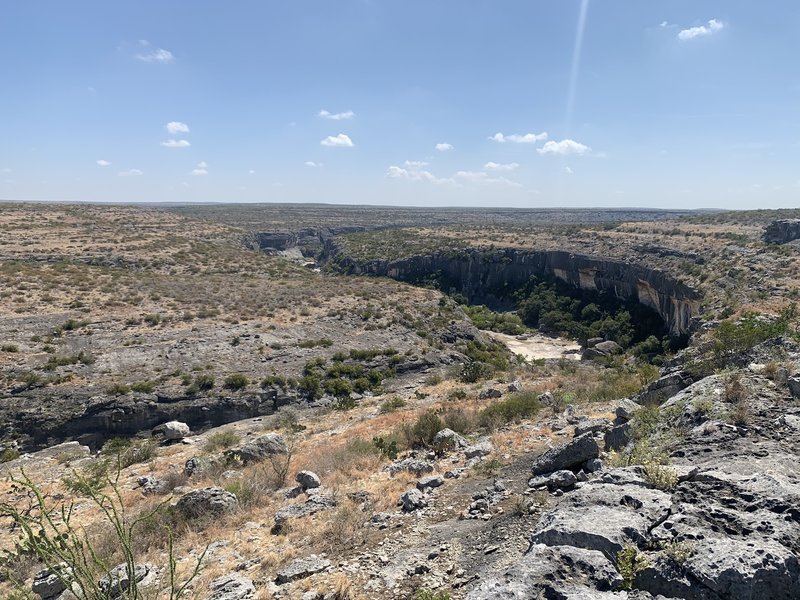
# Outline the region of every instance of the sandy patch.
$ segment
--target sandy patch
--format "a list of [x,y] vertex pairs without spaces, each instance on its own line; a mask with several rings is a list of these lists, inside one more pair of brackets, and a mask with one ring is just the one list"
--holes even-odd
[[575,342],[560,338],[553,338],[534,333],[519,336],[515,336],[489,331],[483,332],[503,343],[514,353],[522,356],[528,360],[565,358],[575,360],[580,360],[581,346]]

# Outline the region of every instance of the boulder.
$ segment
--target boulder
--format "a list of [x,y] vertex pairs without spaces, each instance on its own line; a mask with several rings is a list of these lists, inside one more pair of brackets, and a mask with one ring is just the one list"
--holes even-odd
[[206,516],[220,516],[234,510],[238,505],[238,499],[234,494],[219,487],[210,487],[193,491],[181,497],[176,504],[176,508],[186,519],[193,519]]
[[547,391],[537,396],[537,400],[544,406],[552,406],[555,402],[554,396],[551,392]]
[[310,489],[320,487],[321,481],[318,475],[311,471],[304,470],[297,473],[295,477],[295,480],[304,491]]
[[413,474],[418,477],[425,473],[433,472],[434,466],[429,462],[410,457],[392,463],[385,468],[393,476],[403,471],[406,471]]
[[616,408],[615,408],[616,424],[620,424],[628,421],[632,419],[634,415],[642,406],[630,399],[622,399],[617,404]]
[[333,497],[324,493],[318,493],[324,488],[310,488],[307,492],[318,492],[307,499],[304,503],[298,504],[294,504],[280,510],[275,514],[274,521],[273,533],[279,533],[290,519],[301,518],[336,506],[337,502]]
[[284,455],[288,453],[288,449],[284,439],[279,435],[274,433],[270,433],[258,437],[247,443],[237,448],[231,449],[225,452],[225,457],[229,460],[239,460],[245,465],[265,460],[271,456],[278,455]]
[[763,236],[764,242],[768,244],[784,244],[800,238],[800,219],[778,219],[770,223],[765,229]]
[[607,429],[610,425],[608,419],[596,418],[594,419],[584,419],[578,422],[575,428],[575,432],[574,436],[577,437],[587,433],[595,433]]
[[590,433],[575,438],[567,443],[549,450],[535,459],[531,469],[533,475],[539,475],[556,471],[574,469],[591,459],[599,457],[599,448],[597,443]]
[[438,431],[433,439],[433,447],[440,451],[451,450],[455,450],[466,447],[469,445],[467,441],[463,436],[448,428]]
[[162,432],[165,440],[172,441],[182,440],[184,438],[190,436],[190,429],[187,424],[179,421],[170,421],[160,426],[159,428]]
[[603,462],[599,458],[595,458],[589,460],[584,463],[583,468],[587,473],[594,473],[603,469]]
[[322,555],[310,555],[310,556],[294,560],[277,572],[276,583],[280,584],[284,584],[303,579],[320,572],[324,571],[330,567],[332,563]]
[[467,459],[477,458],[489,455],[495,450],[492,444],[489,440],[483,440],[464,449],[464,453]]
[[795,375],[787,378],[787,382],[791,395],[796,399],[800,398],[800,376]]
[[417,481],[416,486],[418,490],[423,491],[430,489],[436,488],[440,486],[444,483],[444,479],[439,476],[429,476],[420,479]]
[[107,598],[119,598],[124,596],[131,586],[131,575],[138,586],[144,587],[155,582],[157,577],[157,571],[153,564],[134,565],[133,574],[130,573],[129,567],[125,562],[116,566],[112,569],[102,578],[98,581],[98,585]]
[[566,470],[561,470],[550,474],[531,478],[528,482],[528,486],[532,488],[537,488],[543,486],[547,486],[548,490],[553,491],[557,489],[566,490],[572,489],[575,485],[577,481],[576,475],[572,471]]
[[153,476],[142,476],[137,479],[137,484],[144,495],[153,495],[165,493],[168,487],[166,482]]
[[399,502],[404,512],[412,512],[427,506],[427,501],[421,491],[417,489],[412,489],[401,494]]
[[[34,594],[38,595],[43,600],[56,600],[65,592],[67,588],[59,577],[55,569],[46,569],[39,572],[35,575],[31,588]],[[71,571],[63,563],[60,568],[61,577],[67,580],[71,580]]]
[[620,450],[626,447],[631,442],[630,425],[628,422],[618,425],[607,431],[604,437],[604,451]]
[[522,383],[518,380],[514,380],[507,385],[507,392],[512,393],[521,392],[523,388]]
[[480,391],[478,398],[482,400],[489,399],[494,399],[502,397],[502,392],[495,388],[488,388]]
[[255,588],[252,580],[235,573],[231,573],[214,579],[210,584],[209,588],[212,593],[206,600],[251,600],[255,595]]

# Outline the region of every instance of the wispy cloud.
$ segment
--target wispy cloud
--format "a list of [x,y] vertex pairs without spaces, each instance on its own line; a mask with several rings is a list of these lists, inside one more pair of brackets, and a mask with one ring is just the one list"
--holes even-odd
[[187,134],[191,131],[186,123],[175,121],[173,121],[166,124],[165,129],[171,134]]
[[493,171],[512,171],[518,168],[519,164],[515,162],[510,163],[506,164],[502,164],[490,161],[485,164],[484,167],[486,170]]
[[329,136],[322,140],[321,140],[320,144],[324,146],[331,147],[353,147],[354,143],[348,135],[341,133],[336,136]]
[[191,143],[187,140],[180,140],[170,139],[165,141],[161,142],[161,146],[168,148],[186,148],[191,146]]
[[591,147],[575,141],[571,139],[565,139],[559,142],[553,141],[546,142],[542,148],[537,149],[537,152],[542,155],[552,154],[565,156],[568,155],[583,155],[591,151]]
[[343,112],[337,113],[332,113],[326,110],[319,110],[318,117],[330,120],[349,120],[355,117],[355,113],[351,110]]
[[101,159],[100,159],[96,161],[96,164],[102,167],[106,167],[111,165],[111,163],[109,161]]
[[143,171],[133,168],[135,169],[130,169],[123,171],[121,171],[117,174],[122,177],[135,176],[139,176],[143,175]]
[[389,167],[386,173],[386,178],[399,179],[406,179],[412,181],[426,181],[437,185],[446,184],[453,184],[456,182],[451,178],[440,178],[425,170],[413,168],[402,168],[394,165]]
[[190,174],[193,176],[204,176],[208,175],[208,163],[204,161],[199,162]]
[[404,162],[404,166],[407,167],[415,169],[420,169],[429,165],[429,163],[424,161],[411,161],[407,160]]
[[532,144],[548,139],[548,133],[544,132],[537,134],[533,133],[505,135],[499,132],[492,136],[489,137],[490,140],[500,143],[509,143]]
[[521,187],[521,184],[508,179],[504,177],[492,177],[487,173],[482,171],[478,172],[474,171],[458,171],[454,177],[458,179],[472,183],[481,184],[498,184],[507,185],[513,187]]
[[324,164],[313,161],[307,161],[303,164],[306,166],[314,168],[318,168],[324,166],[322,165]]
[[681,30],[677,35],[678,39],[685,41],[697,38],[698,37],[709,36],[724,28],[724,23],[720,22],[715,19],[711,19],[704,25],[689,28]]
[[136,55],[136,59],[146,62],[151,62],[168,63],[174,61],[174,55],[168,50],[161,48],[152,48],[150,44],[147,40],[140,40],[139,44],[142,49],[142,53]]
[[445,142],[441,143],[437,143],[434,148],[438,151],[443,152],[450,151],[454,149],[454,147],[452,144]]

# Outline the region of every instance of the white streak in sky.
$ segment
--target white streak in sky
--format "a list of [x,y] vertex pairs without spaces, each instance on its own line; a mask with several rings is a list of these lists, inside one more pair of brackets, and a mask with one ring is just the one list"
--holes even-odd
[[580,67],[580,62],[589,3],[589,0],[581,0],[577,31],[574,45],[566,109],[564,135],[568,138],[571,131],[572,121],[577,87],[577,83]]

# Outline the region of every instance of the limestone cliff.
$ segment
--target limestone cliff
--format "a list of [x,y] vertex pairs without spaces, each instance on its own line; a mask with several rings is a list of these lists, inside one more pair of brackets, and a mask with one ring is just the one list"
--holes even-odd
[[501,249],[474,249],[452,250],[390,261],[384,260],[361,261],[342,253],[335,240],[327,240],[326,255],[339,269],[352,274],[384,276],[411,283],[434,279],[446,290],[453,289],[462,293],[473,303],[503,304],[503,292],[524,285],[532,275],[554,276],[578,288],[610,292],[622,300],[633,299],[657,311],[673,335],[688,334],[691,319],[700,313],[700,294],[661,271],[634,264],[554,250],[539,251],[509,248]]

